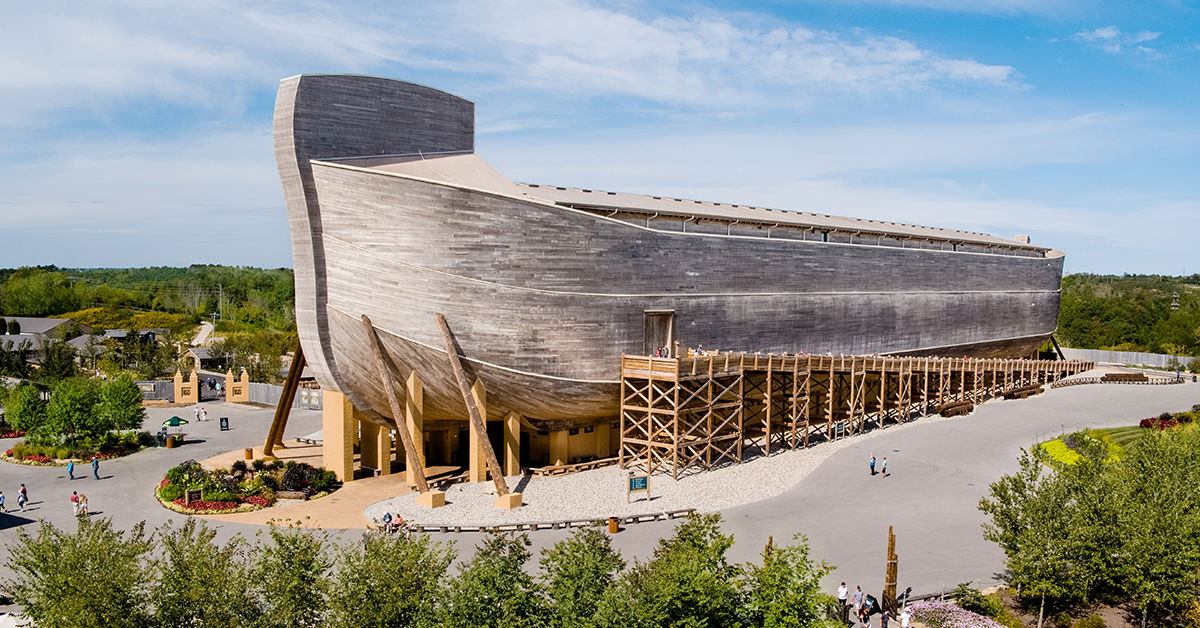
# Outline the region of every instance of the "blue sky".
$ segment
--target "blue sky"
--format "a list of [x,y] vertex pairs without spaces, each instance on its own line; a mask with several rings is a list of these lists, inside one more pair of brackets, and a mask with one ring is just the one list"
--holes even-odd
[[651,2],[316,2],[146,2],[10,3],[0,24],[0,265],[133,266],[205,263],[290,267],[290,245],[271,145],[271,112],[278,79],[305,72],[367,73],[424,83],[472,99],[477,105],[477,152],[513,180],[668,195],[976,230],[1003,235],[1032,234],[1034,242],[1066,251],[1068,272],[1200,272],[1195,246],[1200,229],[1200,3],[1009,0],[895,0]]

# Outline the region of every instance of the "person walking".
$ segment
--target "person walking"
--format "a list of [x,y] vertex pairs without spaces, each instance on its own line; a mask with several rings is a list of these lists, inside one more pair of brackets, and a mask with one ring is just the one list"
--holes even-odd
[[84,493],[79,495],[78,511],[77,515],[86,517],[90,515],[87,496]]
[[[863,592],[860,585],[856,585],[856,589],[852,596],[853,606],[855,615],[861,617],[861,611],[863,604],[864,593]],[[873,467],[873,460],[872,465]]]
[[882,458],[881,465],[881,470],[882,476],[886,478],[888,474],[888,462],[886,456]]
[[910,628],[911,618],[911,614],[908,608],[906,606],[902,611],[899,618],[900,622],[901,628]]
[[5,505],[5,497],[2,490],[0,492],[0,513],[7,512]]
[[22,512],[26,511],[25,510],[25,506],[28,501],[28,494],[26,486],[24,483],[21,483],[19,488],[18,497],[18,504]]
[[[92,471],[95,479],[98,480],[100,479],[99,470],[99,465],[100,467],[98,456],[93,456],[91,464]],[[885,469],[886,467],[886,458],[885,460]]]
[[890,617],[888,611],[881,612],[880,624],[880,628],[888,628],[889,626]]
[[203,421],[207,421],[207,410],[202,405],[200,408],[200,420]]
[[840,608],[842,609],[844,615],[844,610],[847,605],[848,590],[845,582],[841,582],[837,590],[837,596]]
[[197,404],[197,406],[195,406],[193,410],[194,414],[194,417],[198,423],[200,420],[200,408]]
[[73,474],[74,470],[74,461],[69,461],[66,467],[67,475],[68,473],[69,480],[74,480],[75,478]]
[[870,475],[872,476],[876,475],[876,458],[872,453],[869,460]]
[[71,504],[72,510],[74,515],[77,516],[79,515],[80,505],[80,497],[77,492],[78,491],[73,491],[69,499]]

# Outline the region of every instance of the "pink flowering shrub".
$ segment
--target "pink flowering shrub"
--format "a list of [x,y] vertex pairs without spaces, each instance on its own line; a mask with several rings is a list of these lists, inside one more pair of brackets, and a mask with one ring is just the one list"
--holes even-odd
[[256,495],[253,495],[242,498],[242,502],[245,503],[260,507],[264,507],[272,505],[272,501],[266,497]]
[[927,600],[913,603],[909,607],[915,619],[933,628],[1004,628],[1004,626],[992,619],[964,609],[950,602],[935,600]]
[[225,510],[233,510],[237,508],[239,504],[237,501],[214,501],[206,500],[194,501],[189,504],[185,504],[184,498],[179,498],[172,501],[176,505],[191,510],[204,510],[208,511]]

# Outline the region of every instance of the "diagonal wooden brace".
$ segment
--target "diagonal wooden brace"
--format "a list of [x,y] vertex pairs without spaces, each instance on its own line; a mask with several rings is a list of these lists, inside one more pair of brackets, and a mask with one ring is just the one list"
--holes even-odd
[[368,316],[364,314],[361,319],[375,359],[376,370],[388,401],[389,407],[405,450],[408,469],[412,470],[418,491],[423,494],[429,492],[429,487],[420,458],[415,447],[413,436],[405,428],[401,406],[394,387],[395,375],[388,367],[382,344],[375,329]]
[[301,345],[298,341],[293,358],[286,377],[281,397],[277,405],[271,425],[263,447],[263,457],[273,457],[273,448],[278,447],[285,448],[282,442],[283,435],[295,396],[306,361]]
[[495,484],[498,496],[504,496],[509,494],[509,490],[505,481],[503,473],[495,453],[487,436],[486,425],[471,394],[469,384],[449,328],[444,316],[440,312],[436,316],[443,338],[449,359],[462,395],[466,404],[472,427],[479,436],[479,441],[484,454],[484,458]]

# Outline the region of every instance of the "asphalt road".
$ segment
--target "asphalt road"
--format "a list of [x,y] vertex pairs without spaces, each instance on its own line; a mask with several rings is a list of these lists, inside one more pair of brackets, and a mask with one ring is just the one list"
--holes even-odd
[[[875,593],[882,588],[887,526],[895,525],[901,589],[912,587],[915,592],[934,592],[964,581],[993,582],[1003,565],[1001,552],[981,537],[982,516],[975,507],[989,483],[1014,470],[1019,450],[1060,433],[1090,427],[1129,425],[1160,412],[1184,410],[1200,402],[1200,384],[1171,386],[1089,385],[1059,389],[1022,401],[993,400],[977,408],[971,416],[954,419],[923,419],[907,430],[889,430],[834,453],[804,480],[779,497],[723,511],[726,527],[737,539],[730,556],[737,562],[756,560],[769,535],[779,544],[800,532],[810,538],[814,556],[838,567],[824,582],[831,592],[841,579]],[[9,545],[20,529],[32,530],[38,518],[69,529],[74,523],[68,498],[73,489],[88,494],[93,516],[110,517],[122,529],[144,520],[151,527],[185,518],[161,507],[151,493],[167,469],[189,458],[201,459],[263,440],[273,410],[210,402],[208,422],[187,425],[191,442],[177,449],[152,449],[102,464],[102,480],[92,480],[89,468],[81,465],[75,481],[67,480],[64,468],[0,464],[0,486],[13,508],[19,483],[26,482],[31,500],[26,513],[11,513],[0,522],[0,544]],[[614,537],[615,545],[629,561],[648,556],[659,539],[671,533],[674,522],[632,525]],[[320,412],[294,410],[286,437],[304,436],[320,427]],[[223,539],[238,533],[252,538],[262,527],[210,521]],[[191,419],[191,408],[150,409],[146,426],[156,426],[173,413]],[[870,476],[866,462],[871,454],[889,459],[890,477]],[[457,544],[461,556],[481,537],[464,533],[434,536]],[[534,533],[535,551],[568,536],[563,530]],[[220,433],[216,417],[230,416],[232,431]],[[362,532],[331,530],[333,538],[355,538]],[[10,574],[0,565],[0,579]],[[12,441],[0,441],[0,447],[8,448]]]

